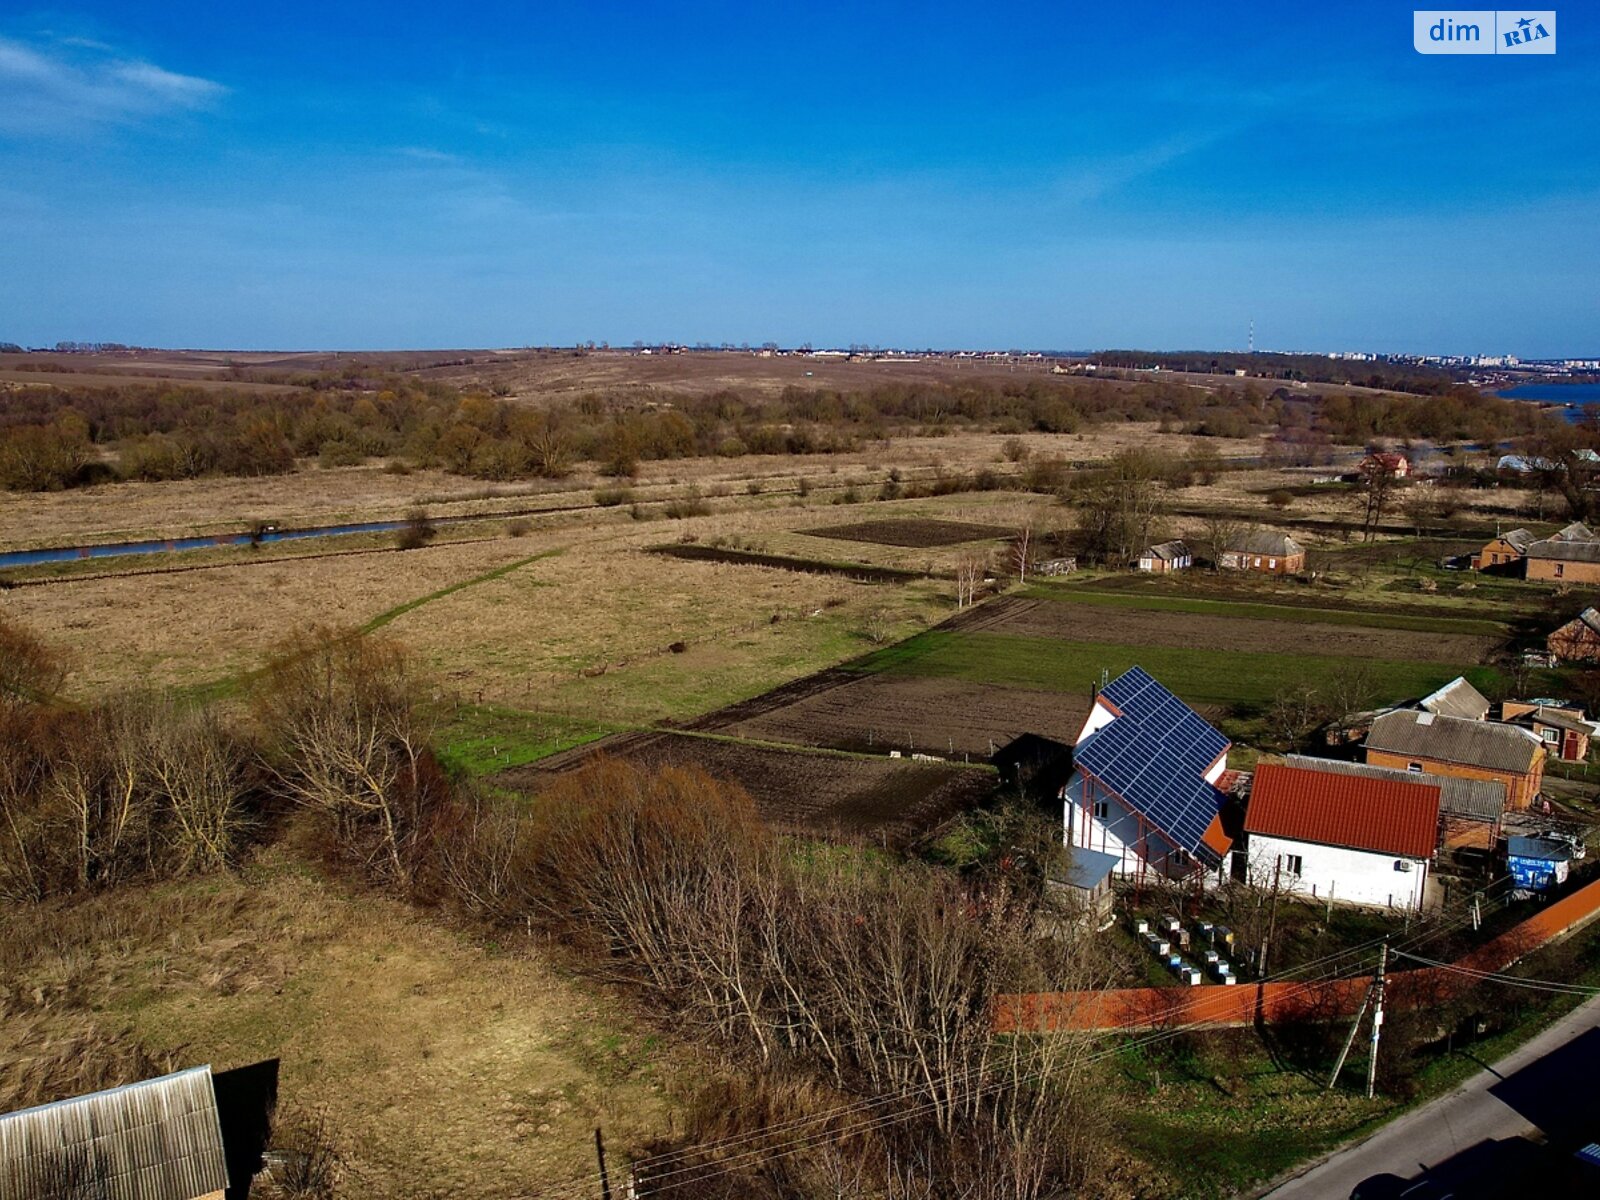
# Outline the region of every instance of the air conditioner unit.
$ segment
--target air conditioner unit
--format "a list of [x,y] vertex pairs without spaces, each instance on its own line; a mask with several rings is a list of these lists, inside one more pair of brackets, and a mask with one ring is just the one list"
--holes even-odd
[[1411,860],[1407,859],[1398,859],[1394,865],[1394,869],[1399,872],[1409,872],[1413,870],[1413,864]]

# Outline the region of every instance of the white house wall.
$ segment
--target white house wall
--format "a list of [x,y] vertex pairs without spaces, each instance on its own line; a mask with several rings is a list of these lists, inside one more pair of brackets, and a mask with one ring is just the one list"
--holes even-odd
[[1075,744],[1080,745],[1091,735],[1107,725],[1117,716],[1103,701],[1097,698],[1086,719],[1083,727],[1078,736]]
[[[1373,906],[1421,909],[1428,866],[1426,861],[1412,859],[1410,872],[1395,869],[1397,856],[1250,833],[1247,850],[1250,881],[1259,886],[1272,887],[1275,867],[1281,856],[1282,867],[1277,876],[1280,888],[1326,901],[1331,893],[1333,901]],[[1303,865],[1298,877],[1289,873],[1289,856],[1300,856]]]

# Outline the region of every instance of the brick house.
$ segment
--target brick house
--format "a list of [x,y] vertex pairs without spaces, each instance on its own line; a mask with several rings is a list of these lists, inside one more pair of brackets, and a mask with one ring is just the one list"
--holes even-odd
[[1282,575],[1297,574],[1305,570],[1305,549],[1289,535],[1260,530],[1247,532],[1232,539],[1219,554],[1218,565],[1223,568]]
[[1549,634],[1547,638],[1547,650],[1559,662],[1600,662],[1600,611],[1588,606],[1580,615]]
[[1190,568],[1193,564],[1192,554],[1186,543],[1180,540],[1173,540],[1146,547],[1136,559],[1136,568],[1141,571],[1153,573],[1167,573]]
[[1525,554],[1525,577],[1530,580],[1587,583],[1600,583],[1600,538],[1582,522],[1575,522],[1551,537],[1530,543]]
[[1483,548],[1472,556],[1471,569],[1478,571],[1490,570],[1508,574],[1519,569],[1528,548],[1535,540],[1534,535],[1528,530],[1519,528],[1500,535],[1486,544]]
[[1549,753],[1563,761],[1582,762],[1587,758],[1590,739],[1596,730],[1594,724],[1585,719],[1584,711],[1571,706],[1507,700],[1502,703],[1501,721],[1529,729],[1543,741]]
[[1439,845],[1440,784],[1405,772],[1387,772],[1380,776],[1322,770],[1303,759],[1294,764],[1266,760],[1257,765],[1244,823],[1250,878],[1257,883],[1271,881],[1285,890],[1331,901],[1412,910],[1423,908],[1428,876]]
[[1506,786],[1508,809],[1526,810],[1539,798],[1547,753],[1543,741],[1529,730],[1510,725],[1445,716],[1410,709],[1388,712],[1375,721],[1365,743],[1366,763],[1421,773],[1497,782]]
[[1368,455],[1360,464],[1358,469],[1363,475],[1386,474],[1399,478],[1407,478],[1411,473],[1411,465],[1405,455],[1394,452],[1381,452]]

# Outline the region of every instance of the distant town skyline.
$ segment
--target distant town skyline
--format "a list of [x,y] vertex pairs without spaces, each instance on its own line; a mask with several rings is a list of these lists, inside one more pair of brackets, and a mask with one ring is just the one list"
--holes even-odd
[[1586,11],[1562,11],[1560,53],[1539,57],[1417,55],[1408,10],[1366,2],[1307,12],[1256,4],[1219,11],[1144,4],[1110,13],[1052,6],[814,6],[801,15],[723,5],[609,4],[547,11],[491,2],[458,12],[417,4],[279,5],[249,11],[180,1],[159,5],[91,3],[0,16],[0,341],[96,340],[165,347],[363,349],[650,342],[1242,351],[1253,318],[1257,347],[1285,352],[1591,358],[1600,353],[1600,130],[1582,114],[1600,110],[1599,44]]

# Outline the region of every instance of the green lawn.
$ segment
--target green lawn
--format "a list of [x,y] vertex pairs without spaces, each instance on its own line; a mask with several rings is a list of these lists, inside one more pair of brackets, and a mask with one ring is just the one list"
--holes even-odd
[[1025,594],[1054,601],[1135,610],[1175,612],[1307,624],[1322,624],[1504,638],[1510,633],[1506,624],[1496,620],[1365,611],[1345,608],[1327,608],[1132,592],[1102,592],[1073,587],[1034,585]]
[[[1186,648],[1067,641],[982,631],[966,633],[932,630],[880,651],[859,665],[862,670],[965,680],[1085,694],[1107,671],[1112,678],[1137,664],[1189,703],[1226,707],[1243,714],[1262,709],[1285,684],[1323,684],[1361,662],[1371,676],[1377,696],[1394,699],[1425,695],[1461,673],[1449,664],[1367,660],[1309,654],[1221,653],[1204,647]],[[1491,687],[1497,673],[1494,668],[1474,667],[1464,672],[1476,687]]]

